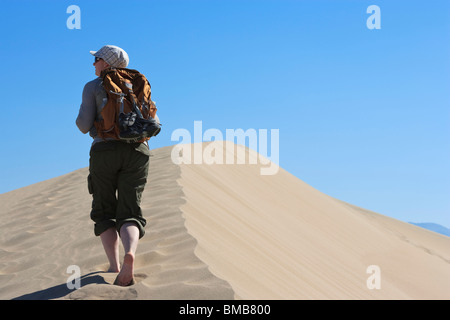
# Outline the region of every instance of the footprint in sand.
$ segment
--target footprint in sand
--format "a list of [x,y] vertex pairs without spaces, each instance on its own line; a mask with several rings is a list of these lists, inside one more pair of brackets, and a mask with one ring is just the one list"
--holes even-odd
[[122,287],[113,285],[115,279],[118,273],[101,272],[96,274],[96,277],[99,277],[96,282],[85,285],[83,285],[83,280],[81,281],[82,287],[66,296],[66,299],[75,300],[109,300],[107,299],[116,300],[132,300],[137,298],[137,291],[132,287],[148,277],[144,274],[135,274],[135,284],[128,287]]

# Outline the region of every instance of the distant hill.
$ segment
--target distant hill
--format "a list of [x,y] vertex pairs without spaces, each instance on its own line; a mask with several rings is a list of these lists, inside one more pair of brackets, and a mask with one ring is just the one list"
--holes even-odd
[[433,231],[450,237],[450,229],[447,228],[441,225],[434,223],[418,223],[408,222],[410,223],[417,226]]

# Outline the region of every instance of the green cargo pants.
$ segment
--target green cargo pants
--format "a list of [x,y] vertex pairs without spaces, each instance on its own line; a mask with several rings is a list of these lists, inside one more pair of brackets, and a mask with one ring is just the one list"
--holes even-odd
[[118,141],[106,141],[97,143],[91,147],[90,154],[88,184],[89,193],[93,195],[91,218],[95,223],[94,228],[95,235],[98,236],[109,228],[114,227],[120,233],[120,228],[124,223],[131,222],[135,223],[139,229],[140,233],[140,238],[144,237],[146,221],[142,214],[140,206],[141,198],[147,179],[150,153],[148,147],[145,143],[136,143],[130,144]]

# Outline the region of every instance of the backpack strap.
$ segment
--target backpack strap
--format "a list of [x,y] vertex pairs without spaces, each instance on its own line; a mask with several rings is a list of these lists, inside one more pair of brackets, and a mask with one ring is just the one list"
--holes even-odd
[[[125,85],[127,88],[132,101],[133,107],[135,111],[139,118],[144,119],[144,118],[138,106],[134,97],[135,96],[133,91],[132,88],[132,83],[131,83],[127,81],[126,80]],[[123,104],[121,107],[121,112],[123,112]]]
[[123,101],[125,96],[127,96],[127,94],[116,92],[115,92],[111,90],[109,90],[111,94],[117,95],[119,96],[118,100],[119,98],[120,108],[120,112],[123,113],[124,111],[124,105]]

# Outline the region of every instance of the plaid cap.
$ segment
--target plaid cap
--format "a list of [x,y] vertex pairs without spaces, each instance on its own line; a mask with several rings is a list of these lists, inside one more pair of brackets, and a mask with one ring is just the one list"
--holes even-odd
[[90,53],[96,57],[103,59],[107,63],[112,67],[123,68],[127,67],[129,60],[128,54],[124,50],[119,47],[111,45],[104,45],[100,50],[96,51],[90,51]]

